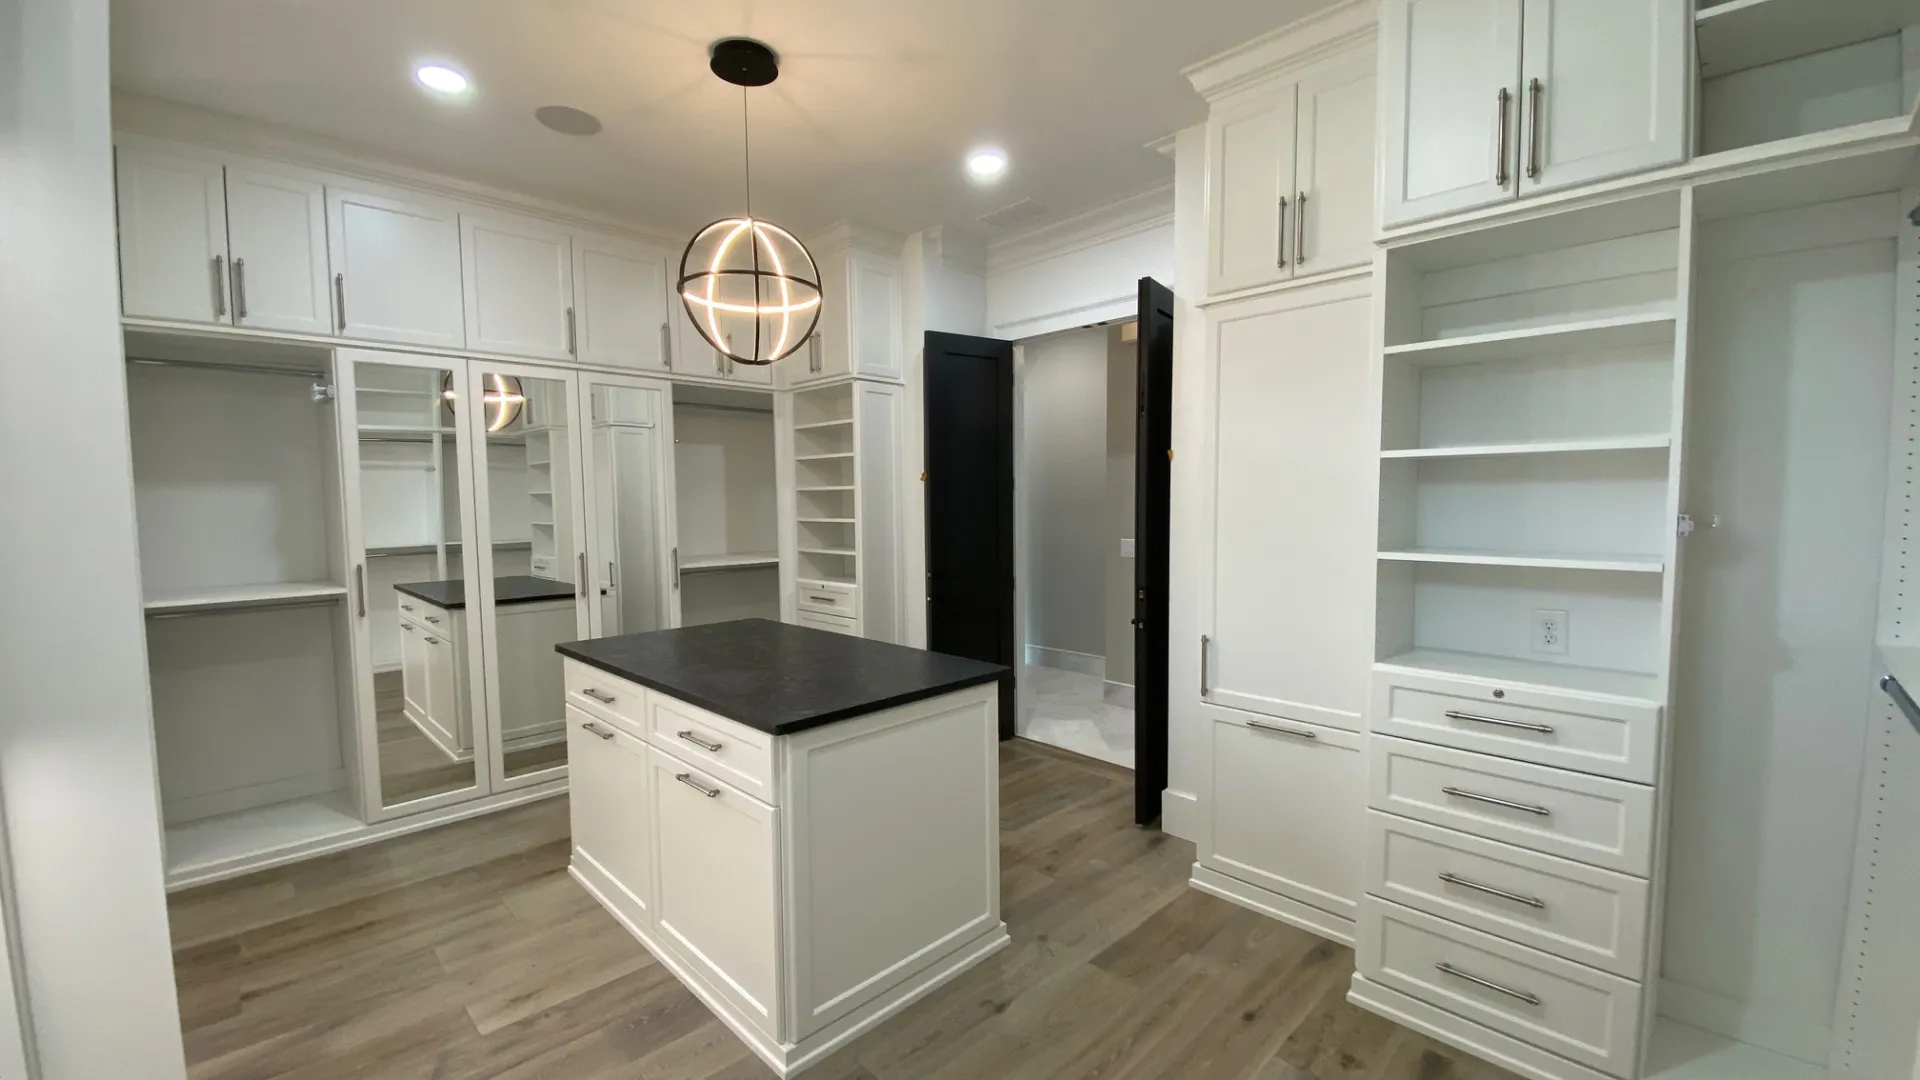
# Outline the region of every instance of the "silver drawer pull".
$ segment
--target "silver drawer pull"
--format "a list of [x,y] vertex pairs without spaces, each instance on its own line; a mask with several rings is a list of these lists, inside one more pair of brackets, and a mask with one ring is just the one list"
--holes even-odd
[[676,732],[677,737],[709,752],[719,752],[724,745],[720,742],[703,739],[690,729]]
[[1475,723],[1492,726],[1523,730],[1544,734],[1553,734],[1556,730],[1552,726],[1450,710],[1443,714],[1449,720]]
[[593,700],[606,704],[613,704],[616,700],[615,696],[593,688],[587,688],[580,691],[583,695]]
[[1276,726],[1253,720],[1248,720],[1247,726],[1257,730],[1280,734],[1302,739],[1313,740],[1318,738],[1318,734],[1312,731]]
[[1546,902],[1540,899],[1510,892],[1480,883],[1446,872],[1442,872],[1437,876],[1443,882],[1542,910],[1546,909]]
[[1468,973],[1454,967],[1443,961],[1435,964],[1436,969],[1445,974],[1471,983],[1537,1007],[1542,1003],[1540,998],[1531,993],[1512,989],[1497,983]]
[[834,597],[814,595],[810,595],[809,598],[814,601],[825,603],[837,603]]
[[1531,804],[1517,802],[1472,792],[1450,786],[1446,786],[1441,789],[1444,794],[1458,798],[1520,811],[1543,817],[1550,816],[1552,811],[1548,808]]
[[716,788],[708,788],[693,779],[691,773],[679,773],[674,775],[676,780],[692,788],[708,798],[718,798],[722,792]]
[[408,612],[412,612],[416,610],[412,605],[404,604],[404,603],[400,605],[401,610]]
[[429,636],[425,638],[425,643],[432,645],[436,645],[440,643],[440,639]]
[[426,616],[424,621],[438,625],[442,620],[436,617],[430,616]]
[[604,740],[613,740],[615,736],[613,732],[602,728],[596,724],[591,722],[584,722],[581,726],[585,730],[595,735]]

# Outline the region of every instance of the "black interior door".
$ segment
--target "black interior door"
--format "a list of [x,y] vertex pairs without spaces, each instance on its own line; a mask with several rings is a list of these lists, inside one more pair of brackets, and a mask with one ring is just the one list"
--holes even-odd
[[1010,672],[1000,685],[999,729],[1002,740],[1013,737],[1015,725],[1015,621],[1014,588],[1013,347],[1011,342],[928,331],[924,355],[928,649],[1008,665]]
[[1135,595],[1133,625],[1135,633],[1136,823],[1145,827],[1159,819],[1168,775],[1168,609],[1174,296],[1170,289],[1148,277],[1139,281],[1137,329]]

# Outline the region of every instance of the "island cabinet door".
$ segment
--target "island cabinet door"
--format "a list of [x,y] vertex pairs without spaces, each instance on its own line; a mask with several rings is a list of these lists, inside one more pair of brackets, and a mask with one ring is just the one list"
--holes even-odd
[[566,710],[568,734],[569,794],[574,867],[624,915],[648,927],[654,923],[654,857],[651,796],[652,770],[647,747],[642,741],[571,705]]
[[781,1038],[776,995],[778,964],[776,843],[778,811],[670,754],[651,748],[651,795],[658,849],[656,925],[665,944],[742,1017],[775,1039]]

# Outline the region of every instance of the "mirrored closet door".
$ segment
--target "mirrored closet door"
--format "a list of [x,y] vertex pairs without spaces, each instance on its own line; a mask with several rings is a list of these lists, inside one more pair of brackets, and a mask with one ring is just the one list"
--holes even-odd
[[583,405],[590,427],[584,447],[588,565],[590,636],[599,637],[650,631],[678,625],[678,587],[672,569],[674,554],[671,485],[673,433],[670,384],[656,380],[616,376],[587,375],[582,378]]
[[463,404],[468,423],[478,432],[476,535],[482,539],[473,568],[477,598],[470,621],[478,628],[484,654],[494,791],[563,777],[566,763],[565,703],[561,661],[555,645],[588,637],[589,586],[580,464],[581,439],[576,374],[523,365],[486,363],[469,367]]
[[376,821],[482,795],[483,763],[491,751],[483,739],[483,662],[468,568],[475,495],[467,411],[458,406],[466,374],[462,361],[345,349],[339,355],[343,422],[353,437],[343,440],[354,563],[356,647],[362,652],[362,715],[373,717],[373,737],[363,740],[367,820]]

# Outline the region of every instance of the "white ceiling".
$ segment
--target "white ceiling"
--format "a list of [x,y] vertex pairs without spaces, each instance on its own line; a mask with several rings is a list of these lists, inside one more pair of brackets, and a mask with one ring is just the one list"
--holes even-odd
[[[119,89],[291,126],[355,143],[399,162],[685,229],[740,210],[740,92],[708,72],[706,48],[717,37],[742,34],[765,39],[783,55],[780,81],[752,94],[756,212],[805,233],[847,217],[905,232],[944,222],[961,225],[1026,196],[1041,201],[1054,221],[1171,180],[1171,163],[1142,145],[1204,117],[1203,105],[1179,69],[1324,6],[1328,0],[523,0],[113,0],[114,82]],[[462,103],[433,98],[410,81],[413,64],[427,58],[449,61],[470,75],[475,91]],[[977,189],[963,178],[962,156],[980,142],[1005,146],[1013,167],[997,188]],[[531,113],[546,103],[576,106],[602,118],[606,131],[589,139],[558,135],[538,125]]]

